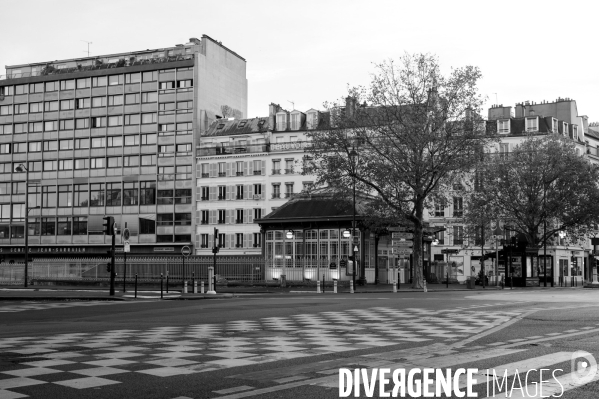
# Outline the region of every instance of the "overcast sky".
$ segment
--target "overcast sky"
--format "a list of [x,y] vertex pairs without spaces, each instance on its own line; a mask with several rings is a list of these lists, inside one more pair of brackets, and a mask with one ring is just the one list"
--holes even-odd
[[367,84],[375,62],[398,57],[405,52],[426,52],[436,54],[444,68],[476,64],[483,71],[480,93],[488,97],[487,105],[498,103],[514,106],[515,102],[553,100],[559,97],[570,97],[577,101],[579,114],[588,115],[591,121],[599,121],[599,81],[597,63],[598,28],[594,22],[599,6],[595,1],[472,1],[308,0],[301,1],[269,0],[183,0],[158,1],[104,0],[95,1],[76,0],[0,0],[0,66],[87,56],[87,45],[84,41],[91,41],[91,55],[97,55],[165,47],[188,42],[189,38],[206,34],[246,58],[249,87],[249,117],[268,115],[268,103],[275,102],[289,110],[293,108],[303,111],[313,108],[321,109],[323,102],[339,99],[346,93],[347,85]]

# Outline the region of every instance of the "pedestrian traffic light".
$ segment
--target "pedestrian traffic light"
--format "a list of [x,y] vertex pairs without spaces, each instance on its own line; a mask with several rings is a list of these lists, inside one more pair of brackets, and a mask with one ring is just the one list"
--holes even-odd
[[103,226],[103,230],[105,235],[114,235],[114,217],[110,216],[106,216],[102,219],[104,219]]

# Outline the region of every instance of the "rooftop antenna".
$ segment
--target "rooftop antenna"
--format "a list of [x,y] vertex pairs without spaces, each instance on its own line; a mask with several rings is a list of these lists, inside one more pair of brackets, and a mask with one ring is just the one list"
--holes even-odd
[[286,100],[291,103],[293,108],[292,110],[295,110],[295,106],[293,101],[292,101]]
[[87,51],[84,50],[84,52],[88,52],[87,53],[88,58],[90,55],[90,44],[94,44],[93,43],[88,41],[82,40],[80,41],[82,41],[86,43],[87,43]]

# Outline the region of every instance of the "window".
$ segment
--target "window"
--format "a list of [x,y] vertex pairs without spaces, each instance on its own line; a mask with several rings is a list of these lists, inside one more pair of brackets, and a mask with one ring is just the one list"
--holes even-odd
[[83,138],[79,139],[75,139],[74,142],[75,149],[88,149],[89,147],[89,139],[87,138]]
[[91,169],[101,169],[105,167],[105,158],[92,158],[91,161]]
[[25,84],[21,85],[18,85],[14,86],[14,89],[15,95],[27,94],[28,92],[28,86]]
[[201,186],[200,189],[200,197],[202,201],[208,201],[209,199],[209,193],[210,191],[208,186]]
[[138,205],[138,182],[123,182],[123,205],[125,206]]
[[11,144],[0,144],[0,154],[10,154],[11,152]]
[[0,125],[0,135],[12,134],[13,132],[13,128],[12,124],[6,124],[4,125]]
[[286,160],[285,161],[285,173],[288,174],[292,174],[293,172],[294,159],[288,159]]
[[71,120],[60,120],[59,123],[59,129],[63,131],[66,130],[73,130],[75,125],[74,120],[70,119]]
[[134,93],[130,94],[126,94],[125,97],[125,104],[127,105],[132,104],[136,104],[140,103],[140,94],[138,93]]
[[89,118],[81,118],[79,119],[75,119],[75,128],[78,129],[84,129],[89,128]]
[[74,140],[72,139],[67,139],[65,140],[60,140],[59,142],[59,146],[60,150],[72,150],[74,145]]
[[287,114],[283,113],[279,113],[281,114],[276,114],[276,130],[281,131],[286,130],[287,128]]
[[124,145],[127,146],[132,146],[139,145],[139,135],[129,135],[124,137]]
[[274,160],[272,161],[273,167],[272,175],[273,173],[273,175],[282,173],[281,172],[281,164],[280,160]]
[[139,233],[142,234],[155,234],[156,221],[154,220],[139,218],[139,226],[140,230]]
[[174,87],[175,82],[173,81],[170,81],[166,82],[160,82],[159,84],[159,88],[160,90],[164,90],[173,89]]
[[157,214],[157,226],[172,226],[174,221],[173,214],[169,213],[167,214]]
[[191,225],[191,214],[189,213],[176,213],[175,216],[175,225]]
[[243,199],[244,199],[244,186],[242,185],[237,185],[236,188],[236,199],[240,200]]
[[43,161],[43,170],[46,171],[55,171],[57,168],[57,160],[50,160],[48,161]]
[[200,165],[201,171],[201,178],[206,178],[210,177],[209,166],[209,164],[207,163],[203,163]]
[[13,182],[12,185],[12,194],[17,194],[15,195],[21,194],[25,194],[25,187],[26,182]]
[[12,112],[13,106],[9,105],[2,105],[4,106],[0,106],[0,116],[11,115],[12,115]]
[[445,215],[446,201],[445,199],[440,199],[435,201],[435,207],[434,216],[437,217],[444,217]]
[[75,88],[75,81],[73,80],[62,80],[64,81],[60,81],[60,90],[71,90]]
[[177,123],[176,126],[177,134],[182,135],[187,134],[191,134],[193,129],[192,124],[191,122],[187,122],[183,123]]
[[218,218],[217,223],[222,224],[224,224],[226,219],[226,211],[223,209],[219,209],[218,212]]
[[62,185],[58,186],[58,207],[71,207],[73,204],[72,200],[72,196],[71,185]]
[[236,218],[235,223],[239,224],[243,223],[244,217],[244,210],[242,209],[236,209]]
[[192,149],[192,144],[190,143],[188,144],[177,144],[176,147],[177,156],[182,156],[191,155]]
[[31,152],[41,152],[42,148],[41,142],[29,142],[28,145],[28,151]]
[[159,167],[158,170],[158,179],[164,181],[171,180],[175,180],[175,167],[173,166],[169,166],[167,167]]
[[261,233],[253,233],[253,247],[261,247]]
[[435,239],[438,240],[438,245],[443,245],[445,244],[444,237],[444,231],[440,231],[435,233]]
[[161,133],[161,135],[173,135],[174,133],[175,128],[175,124],[159,124],[158,127],[158,131],[161,132],[170,132],[172,133],[168,134]]
[[569,132],[568,123],[564,122],[563,123],[562,134],[567,137],[569,134]]
[[105,202],[104,189],[104,183],[99,183],[97,184],[90,184],[90,206],[96,207],[97,206],[104,206]]
[[141,97],[142,103],[146,103],[157,102],[158,97],[158,93],[156,92],[144,92]]
[[74,187],[74,194],[73,203],[75,207],[86,207],[89,205],[89,201],[88,184],[75,184]]
[[191,101],[184,101],[182,102],[177,102],[177,104],[176,108],[179,110],[191,110],[193,107],[193,102]]
[[552,118],[552,133],[553,133],[557,134],[559,129],[558,128],[558,120],[556,118]]
[[158,148],[159,156],[163,157],[170,156],[174,156],[175,145],[159,145]]
[[87,217],[73,217],[73,235],[87,235]]
[[57,81],[53,81],[55,82],[46,82],[45,85],[45,91],[48,92],[58,91],[59,87],[59,82]]
[[48,132],[49,131],[54,131],[58,130],[58,121],[45,121],[44,124],[44,131]]
[[35,84],[30,84],[29,91],[31,93],[43,93],[44,91],[44,83],[33,83]]
[[14,113],[15,115],[22,114],[26,114],[28,110],[28,108],[27,104],[15,104],[14,107]]
[[156,134],[146,134],[141,136],[141,144],[144,145],[149,145],[156,144],[157,136]]
[[572,125],[572,137],[574,140],[578,140],[578,129],[577,125]]
[[50,186],[42,186],[42,203],[44,208],[56,208],[57,203],[56,202],[56,186],[52,185]]
[[108,77],[108,85],[110,86],[115,85],[119,85],[123,84],[123,75],[113,75]]
[[500,143],[499,150],[499,159],[502,160],[507,160],[509,156],[509,143]]
[[130,74],[126,74],[125,77],[125,83],[129,84],[132,83],[140,83],[141,81],[141,73],[132,73]]
[[91,120],[91,124],[92,128],[106,127],[107,123],[107,118],[105,117],[92,117]]
[[140,182],[140,205],[155,205],[156,201],[156,182],[150,181],[146,181],[144,182]]
[[76,80],[76,88],[79,89],[87,88],[91,87],[91,78],[82,78]]
[[463,215],[463,201],[462,197],[453,197],[453,216],[456,217],[462,217]]
[[180,80],[178,81],[177,82],[177,88],[193,87],[193,80]]
[[529,132],[534,132],[538,131],[538,117],[527,117],[526,120],[526,131]]
[[60,110],[70,110],[74,109],[74,104],[75,100],[71,99],[69,100],[61,100],[60,103]]
[[272,198],[280,198],[280,184],[273,184],[272,188],[273,190]]
[[121,206],[121,182],[117,183],[106,183],[106,206]]
[[207,234],[201,234],[200,236],[201,238],[201,242],[200,247],[203,248],[208,248],[209,246],[209,235]]
[[159,111],[171,111],[175,110],[175,104],[174,102],[171,102],[167,103],[160,103],[159,106]]
[[73,160],[69,160],[59,160],[58,163],[58,169],[61,170],[73,170]]
[[111,95],[113,96],[108,96],[108,105],[111,106],[123,105],[123,95]]
[[122,157],[118,156],[116,157],[108,157],[107,160],[107,167],[110,168],[118,168],[122,167]]
[[123,124],[123,116],[119,115],[117,116],[109,116],[108,119],[108,126],[119,126]]
[[189,180],[193,177],[192,174],[192,166],[190,165],[180,165],[175,167],[175,170],[176,180]]
[[218,200],[226,200],[226,186],[218,186]]
[[43,103],[41,102],[37,102],[33,103],[29,103],[29,112],[32,113],[41,113],[43,110]]
[[299,113],[295,113],[290,115],[290,119],[291,129],[294,130],[299,130],[301,125],[301,114]]
[[44,141],[43,144],[43,151],[47,152],[48,151],[56,151],[58,148],[58,142],[55,140],[51,141]]
[[14,90],[13,86],[1,86],[0,89],[0,95],[8,96],[12,96],[14,94]]
[[92,101],[88,98],[82,98],[76,100],[76,109],[85,109],[90,108],[91,102]]
[[87,158],[84,158],[80,159],[75,159],[75,164],[74,162],[75,168],[75,170],[82,170],[89,169],[89,159]]
[[91,139],[91,147],[94,148],[105,148],[106,146],[106,137],[95,137]]
[[156,165],[156,155],[142,155],[141,158],[141,165],[144,166],[152,166]]
[[46,101],[48,102],[44,102],[44,110],[45,112],[58,111],[59,107],[59,102],[57,101]]
[[139,166],[139,156],[135,155],[136,156],[124,156],[124,166],[127,167],[134,167]]
[[262,217],[262,209],[260,208],[254,208],[253,211],[253,218],[256,219],[261,219]]
[[106,97],[94,97],[90,100],[92,100],[92,107],[95,108],[101,107],[105,107],[107,103],[107,101]]
[[463,226],[453,226],[453,245],[463,245],[464,243],[463,230]]
[[285,196],[286,198],[290,198],[292,196],[293,192],[293,188],[294,184],[292,183],[286,183],[285,186],[286,190],[285,192]]
[[144,113],[146,114],[141,114],[141,120],[142,124],[145,124],[156,123],[157,119],[157,114],[155,113]]
[[27,151],[27,143],[23,142],[21,143],[13,143],[13,153],[26,153]]
[[42,218],[41,221],[41,235],[48,236],[54,236],[55,234],[56,220],[55,218]]
[[102,87],[107,85],[107,77],[105,76],[101,76],[103,77],[93,77],[92,80],[92,86],[95,87]]
[[149,71],[147,72],[143,72],[142,75],[142,80],[143,82],[147,82],[156,81],[158,76],[158,75],[157,71]]

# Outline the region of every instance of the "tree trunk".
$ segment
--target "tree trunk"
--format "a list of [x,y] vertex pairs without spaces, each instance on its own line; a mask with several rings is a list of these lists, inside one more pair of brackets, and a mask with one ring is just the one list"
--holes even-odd
[[423,288],[423,267],[422,256],[423,234],[423,213],[424,209],[423,202],[419,201],[415,204],[416,215],[413,219],[414,224],[413,251],[413,268],[414,272],[413,275],[412,288],[421,289]]

